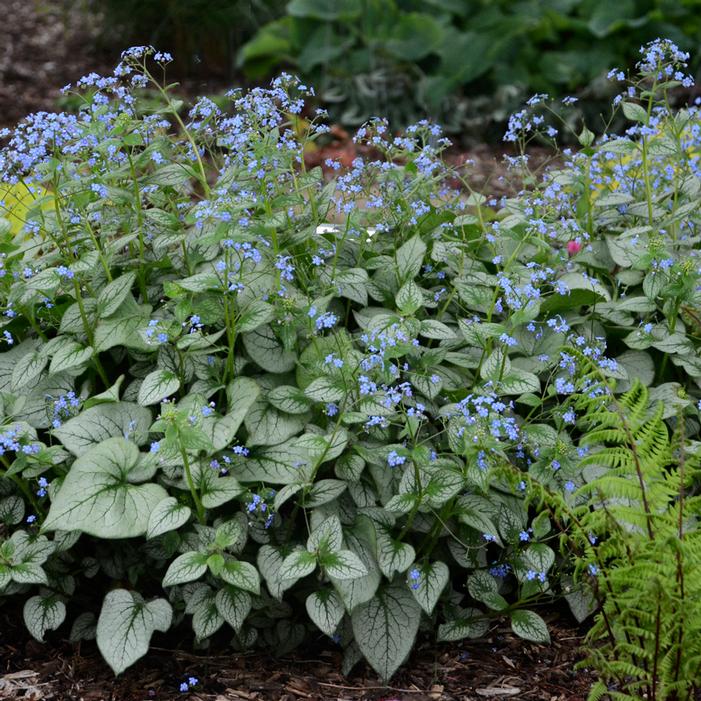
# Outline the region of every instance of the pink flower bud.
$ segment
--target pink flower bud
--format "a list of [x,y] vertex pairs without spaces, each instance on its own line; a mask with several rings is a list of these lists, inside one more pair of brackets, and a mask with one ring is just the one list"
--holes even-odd
[[582,247],[581,243],[575,240],[570,240],[567,244],[567,251],[569,256],[571,257],[577,254],[581,251]]

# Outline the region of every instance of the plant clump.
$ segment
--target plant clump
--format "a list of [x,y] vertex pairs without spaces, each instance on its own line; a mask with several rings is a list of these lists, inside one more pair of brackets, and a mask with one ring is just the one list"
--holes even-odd
[[[543,644],[550,639],[541,609],[564,595],[580,621],[597,611],[591,641],[595,666],[620,697],[639,688],[656,698],[688,698],[699,683],[698,616],[690,614],[699,586],[698,491],[701,267],[698,261],[700,116],[696,107],[672,113],[665,94],[683,80],[686,57],[669,41],[648,45],[636,78],[616,105],[633,122],[626,135],[595,138],[586,128],[578,134],[582,148],[532,190],[499,201],[465,190],[463,175],[440,159],[447,142],[437,125],[424,121],[395,136],[383,119],[371,120],[355,136],[377,153],[328,179],[304,166],[304,146],[326,132],[323,113],[301,119],[308,88],[288,75],[246,93],[232,90],[228,110],[203,97],[188,109],[173,97],[162,74],[171,57],[145,46],[128,49],[111,77],[88,75],[75,86],[85,101],[78,114],[32,114],[4,137],[0,179],[23,203],[22,217],[2,224],[0,284],[4,352],[0,354],[0,602],[23,602],[26,627],[37,640],[66,623],[71,640],[92,639],[117,674],[147,653],[152,633],[189,625],[199,645],[227,639],[236,650],[264,646],[282,653],[321,633],[343,649],[345,672],[364,657],[385,680],[406,660],[421,628],[441,642],[481,637],[493,620],[507,619],[517,636]],[[553,134],[548,99],[537,95],[509,124],[508,139],[523,146],[537,133]],[[512,167],[528,167],[525,152]]]

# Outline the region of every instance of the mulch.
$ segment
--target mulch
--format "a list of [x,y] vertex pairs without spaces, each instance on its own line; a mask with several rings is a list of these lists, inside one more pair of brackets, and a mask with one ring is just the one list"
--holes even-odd
[[[377,701],[479,701],[511,698],[530,701],[584,701],[595,677],[586,670],[574,671],[574,665],[580,658],[582,631],[559,619],[549,624],[553,643],[543,646],[517,639],[507,627],[495,626],[485,638],[437,645],[425,640],[387,686],[382,684],[366,663],[360,663],[347,678],[341,674],[341,650],[322,641],[279,659],[260,653],[239,653],[220,648],[197,653],[171,648],[165,636],[155,637],[149,654],[117,679],[101,659],[94,643],[69,644],[57,634],[49,634],[44,645],[28,637],[18,617],[6,616],[0,623],[0,699],[21,699],[28,701],[169,701],[176,698],[191,701]],[[186,694],[179,691],[179,684],[191,676],[198,678],[199,684]]]

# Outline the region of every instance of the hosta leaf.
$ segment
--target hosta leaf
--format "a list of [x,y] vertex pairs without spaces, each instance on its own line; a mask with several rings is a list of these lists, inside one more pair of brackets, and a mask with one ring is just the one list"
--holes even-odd
[[62,624],[66,616],[66,608],[64,603],[53,594],[47,594],[34,596],[27,600],[23,609],[23,618],[28,631],[36,640],[43,642],[44,636],[47,630],[55,630]]
[[354,637],[364,656],[384,682],[388,681],[408,656],[417,633],[420,619],[420,606],[403,584],[392,584],[379,589],[371,600],[358,606],[352,611],[351,618]]
[[532,611],[520,609],[512,612],[510,616],[512,629],[515,634],[524,639],[539,643],[550,643],[550,638],[547,626],[541,617]]
[[191,514],[191,509],[187,506],[178,502],[174,497],[167,497],[157,504],[149,516],[146,538],[150,539],[169,531],[176,530],[186,523],[189,519]]
[[138,403],[143,406],[146,406],[159,403],[164,399],[168,398],[178,390],[180,386],[180,381],[177,375],[169,370],[157,369],[148,374],[144,379],[139,389],[138,396]]
[[151,411],[132,403],[120,402],[97,405],[84,410],[77,416],[68,420],[60,428],[53,430],[53,435],[57,437],[66,448],[79,457],[94,446],[112,437],[128,435],[130,440],[140,445],[146,442],[152,419]]
[[207,555],[196,551],[191,551],[178,556],[169,566],[165,574],[162,582],[162,586],[166,587],[198,580],[206,571],[207,567]]
[[172,608],[166,600],[161,598],[146,602],[137,594],[123,589],[117,589],[108,593],[104,599],[97,626],[97,644],[103,657],[117,675],[147,653],[151,637],[154,631],[166,632],[170,626],[172,619]]
[[252,603],[251,597],[249,593],[232,586],[227,586],[218,591],[215,597],[215,602],[218,612],[227,623],[238,633],[250,611]]
[[449,570],[447,565],[443,562],[437,561],[438,562],[428,563],[418,568],[420,575],[419,579],[410,586],[410,591],[423,610],[430,616],[442,592],[446,586],[449,580]]
[[48,530],[79,530],[101,538],[126,538],[139,536],[146,533],[151,512],[167,495],[162,486],[155,484],[134,485],[130,483],[131,472],[136,468],[139,461],[139,452],[135,445],[122,438],[109,438],[80,456],[74,463],[53,501],[43,527]]
[[335,591],[328,589],[322,589],[309,595],[306,600],[306,607],[309,617],[321,631],[330,636],[334,634],[345,612],[343,604],[339,596]]

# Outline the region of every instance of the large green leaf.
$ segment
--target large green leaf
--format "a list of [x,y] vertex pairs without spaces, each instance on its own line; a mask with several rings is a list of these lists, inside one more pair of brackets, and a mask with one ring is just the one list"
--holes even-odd
[[541,643],[550,643],[550,638],[547,626],[541,617],[533,611],[522,609],[511,612],[511,627],[515,634],[524,639]]
[[167,632],[172,620],[172,608],[166,600],[161,598],[146,602],[138,594],[122,589],[117,589],[108,593],[104,599],[97,626],[97,644],[103,657],[117,675],[147,653],[153,631]]
[[437,561],[438,562],[429,563],[417,568],[420,575],[417,581],[410,584],[411,592],[424,611],[430,616],[442,592],[448,583],[449,579],[449,570],[447,565],[443,562]]
[[251,332],[242,334],[244,346],[251,359],[263,369],[272,373],[283,373],[291,371],[295,366],[296,357],[294,353],[285,350],[277,337],[269,325],[264,325]]
[[139,536],[146,533],[151,513],[161,501],[168,496],[162,486],[155,484],[134,485],[130,481],[138,466],[140,455],[136,446],[121,437],[113,437],[104,441],[80,456],[74,463],[53,501],[43,527],[48,530],[82,531],[101,538],[126,538]]
[[47,630],[55,630],[62,624],[66,616],[66,605],[54,594],[47,594],[43,595],[36,595],[27,600],[23,609],[23,616],[25,624],[29,632],[36,640],[43,642],[44,635]]
[[79,457],[94,446],[111,437],[128,436],[130,440],[140,445],[146,442],[149,428],[152,422],[152,416],[149,409],[128,402],[117,402],[97,405],[84,410],[77,416],[67,421],[53,433],[67,449]]
[[348,20],[358,17],[361,13],[362,9],[362,5],[361,0],[291,0],[287,6],[287,13],[294,17],[301,17],[328,21],[341,19]]
[[351,614],[352,625],[355,639],[364,656],[383,681],[387,682],[408,656],[417,633],[421,615],[421,608],[404,584],[392,584],[380,588],[371,600],[356,607]]
[[342,601],[337,593],[330,589],[322,589],[309,595],[306,600],[306,608],[310,618],[317,626],[321,631],[330,636],[334,634],[345,612]]
[[153,405],[159,403],[168,398],[178,390],[180,386],[180,381],[178,377],[174,372],[164,369],[156,369],[148,374],[143,380],[138,393],[138,403],[143,406]]

